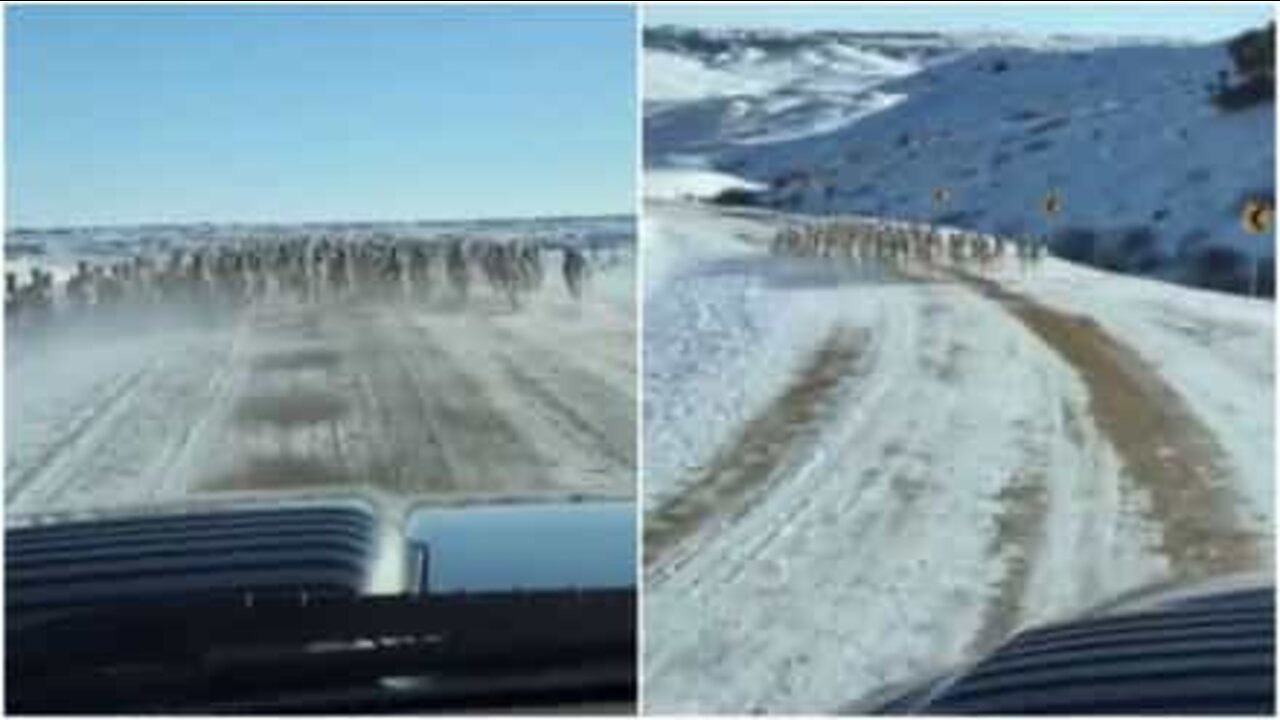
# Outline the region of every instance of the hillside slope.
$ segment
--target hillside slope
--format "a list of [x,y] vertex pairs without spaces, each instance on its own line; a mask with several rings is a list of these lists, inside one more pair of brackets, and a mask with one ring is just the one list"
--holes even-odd
[[[774,208],[803,213],[852,213],[945,223],[1002,234],[1053,233],[1057,254],[1114,269],[1199,285],[1246,292],[1257,272],[1264,290],[1272,286],[1273,235],[1251,236],[1241,227],[1241,207],[1249,196],[1274,196],[1274,103],[1268,102],[1228,112],[1211,103],[1210,90],[1232,65],[1224,45],[1078,43],[1020,47],[1006,41],[997,45],[959,45],[913,62],[888,57],[884,66],[789,62],[789,81],[742,91],[756,77],[742,61],[713,63],[704,52],[678,55],[682,66],[734,73],[737,83],[730,92],[672,101],[669,93],[646,103],[646,159],[649,166],[695,165],[741,176],[769,187],[759,201]],[[751,68],[770,68],[798,55],[793,48],[783,59],[739,49],[736,56],[751,56]],[[811,38],[810,59],[833,57],[830,38]],[[1061,213],[1050,221],[1041,210],[1050,189],[1061,199]],[[669,44],[647,50],[647,62],[672,63]],[[646,88],[681,82],[652,70],[646,78]],[[935,206],[933,192],[946,189],[950,202]]]

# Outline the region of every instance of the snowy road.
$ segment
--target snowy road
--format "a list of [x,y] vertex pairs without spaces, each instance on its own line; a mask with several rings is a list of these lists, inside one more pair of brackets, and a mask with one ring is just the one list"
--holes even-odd
[[397,499],[433,494],[455,497],[553,495],[631,496],[634,492],[635,377],[633,312],[609,286],[579,304],[570,300],[557,278],[514,313],[482,295],[465,309],[425,308],[396,301],[303,304],[284,299],[263,302],[233,317],[206,322],[182,314],[140,325],[132,323],[64,333],[37,346],[11,336],[6,357],[6,509],[9,514],[94,509],[261,491],[308,493],[361,491]]
[[[829,262],[771,259],[762,249],[775,221],[671,203],[651,203],[645,241],[665,271],[646,291],[646,698],[656,711],[832,711],[881,686],[950,663],[996,642],[1021,625],[1060,616],[1147,582],[1265,566],[1271,549],[1271,305],[1083,270],[1052,260],[1030,277],[1007,268],[997,279],[936,281],[842,272]],[[1196,396],[1214,376],[1225,382],[1216,400]],[[1230,346],[1215,335],[1223,327],[1233,330]]]

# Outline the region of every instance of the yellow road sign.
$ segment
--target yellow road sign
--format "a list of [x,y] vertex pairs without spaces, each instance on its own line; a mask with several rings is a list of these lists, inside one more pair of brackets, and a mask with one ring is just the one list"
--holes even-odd
[[1045,195],[1043,203],[1043,210],[1046,215],[1053,216],[1060,213],[1062,205],[1060,197],[1056,191],[1052,190]]
[[1242,224],[1246,232],[1253,234],[1262,234],[1270,231],[1273,223],[1274,211],[1274,202],[1266,198],[1256,197],[1248,200],[1242,210]]

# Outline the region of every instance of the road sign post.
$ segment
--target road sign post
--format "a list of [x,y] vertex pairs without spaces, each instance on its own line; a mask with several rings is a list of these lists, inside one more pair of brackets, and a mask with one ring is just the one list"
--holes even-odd
[[[1058,192],[1054,189],[1050,189],[1046,194],[1044,198],[1042,208],[1046,218],[1046,236],[1044,240],[1046,249],[1052,241],[1056,216],[1061,212],[1062,206],[1062,202]],[[1094,266],[1097,267],[1097,243],[1095,239],[1093,250],[1094,260]]]
[[933,214],[930,223],[936,226],[940,220],[940,212],[950,202],[951,194],[948,188],[939,186],[933,189],[931,194]]
[[[1261,235],[1270,232],[1274,221],[1274,200],[1264,197],[1254,197],[1247,200],[1242,208],[1241,221],[1243,229],[1250,235]],[[1263,259],[1263,253],[1255,252],[1253,267],[1250,280],[1250,296],[1258,297],[1260,290],[1260,277]]]

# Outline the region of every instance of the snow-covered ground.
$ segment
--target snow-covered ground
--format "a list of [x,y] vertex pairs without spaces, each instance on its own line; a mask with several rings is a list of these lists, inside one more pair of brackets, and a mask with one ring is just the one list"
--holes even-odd
[[1151,581],[1270,566],[1273,548],[1273,307],[1270,303],[1109,274],[1052,259],[1026,275],[1011,262],[982,281],[922,281],[888,272],[856,272],[829,261],[771,257],[766,243],[784,216],[655,199],[647,204],[642,234],[645,257],[645,705],[655,712],[835,711],[880,686],[953,663],[1027,624],[1054,618]]
[[[824,33],[779,36],[670,30],[653,38],[646,52],[646,164],[650,169],[693,164],[768,186],[761,202],[776,209],[809,213],[846,212],[944,223],[1000,234],[1053,233],[1059,255],[1190,284],[1232,283],[1243,292],[1253,258],[1273,259],[1273,234],[1250,235],[1242,228],[1241,210],[1249,196],[1274,196],[1274,102],[1226,112],[1210,101],[1211,90],[1232,66],[1224,43],[1088,40],[1046,42],[1005,38],[929,36],[909,41],[913,54],[891,57],[882,39]],[[1205,252],[1214,247],[1235,251],[1235,269],[1224,270]],[[1043,214],[1044,199],[1052,189],[1061,201],[1061,212],[1050,223]],[[950,201],[935,207],[934,190],[946,188]]]
[[[888,106],[901,97],[876,91],[877,84],[918,71],[922,60],[915,52],[896,58],[843,37],[830,37],[805,45],[776,48],[766,44],[772,37],[729,38],[708,48],[687,46],[678,33],[673,38],[651,30],[647,41],[653,43],[644,55],[645,99],[645,152],[653,164],[668,164],[682,154],[712,152],[727,143],[753,145],[805,138],[834,130],[855,119]],[[940,53],[955,50],[930,48]]]
[[[453,497],[594,495],[625,498],[635,493],[635,245],[628,239],[591,254],[595,267],[583,301],[573,301],[560,279],[559,252],[547,252],[547,282],[514,312],[482,285],[462,309],[449,302],[442,284],[433,301],[366,299],[305,303],[275,295],[234,314],[212,313],[205,307],[167,307],[75,322],[64,316],[44,337],[18,330],[7,333],[5,358],[5,476],[6,515],[89,510],[221,497],[246,492],[369,494],[401,501],[430,494]],[[567,223],[574,242],[593,237],[593,229]],[[67,254],[55,246],[46,255]]]

